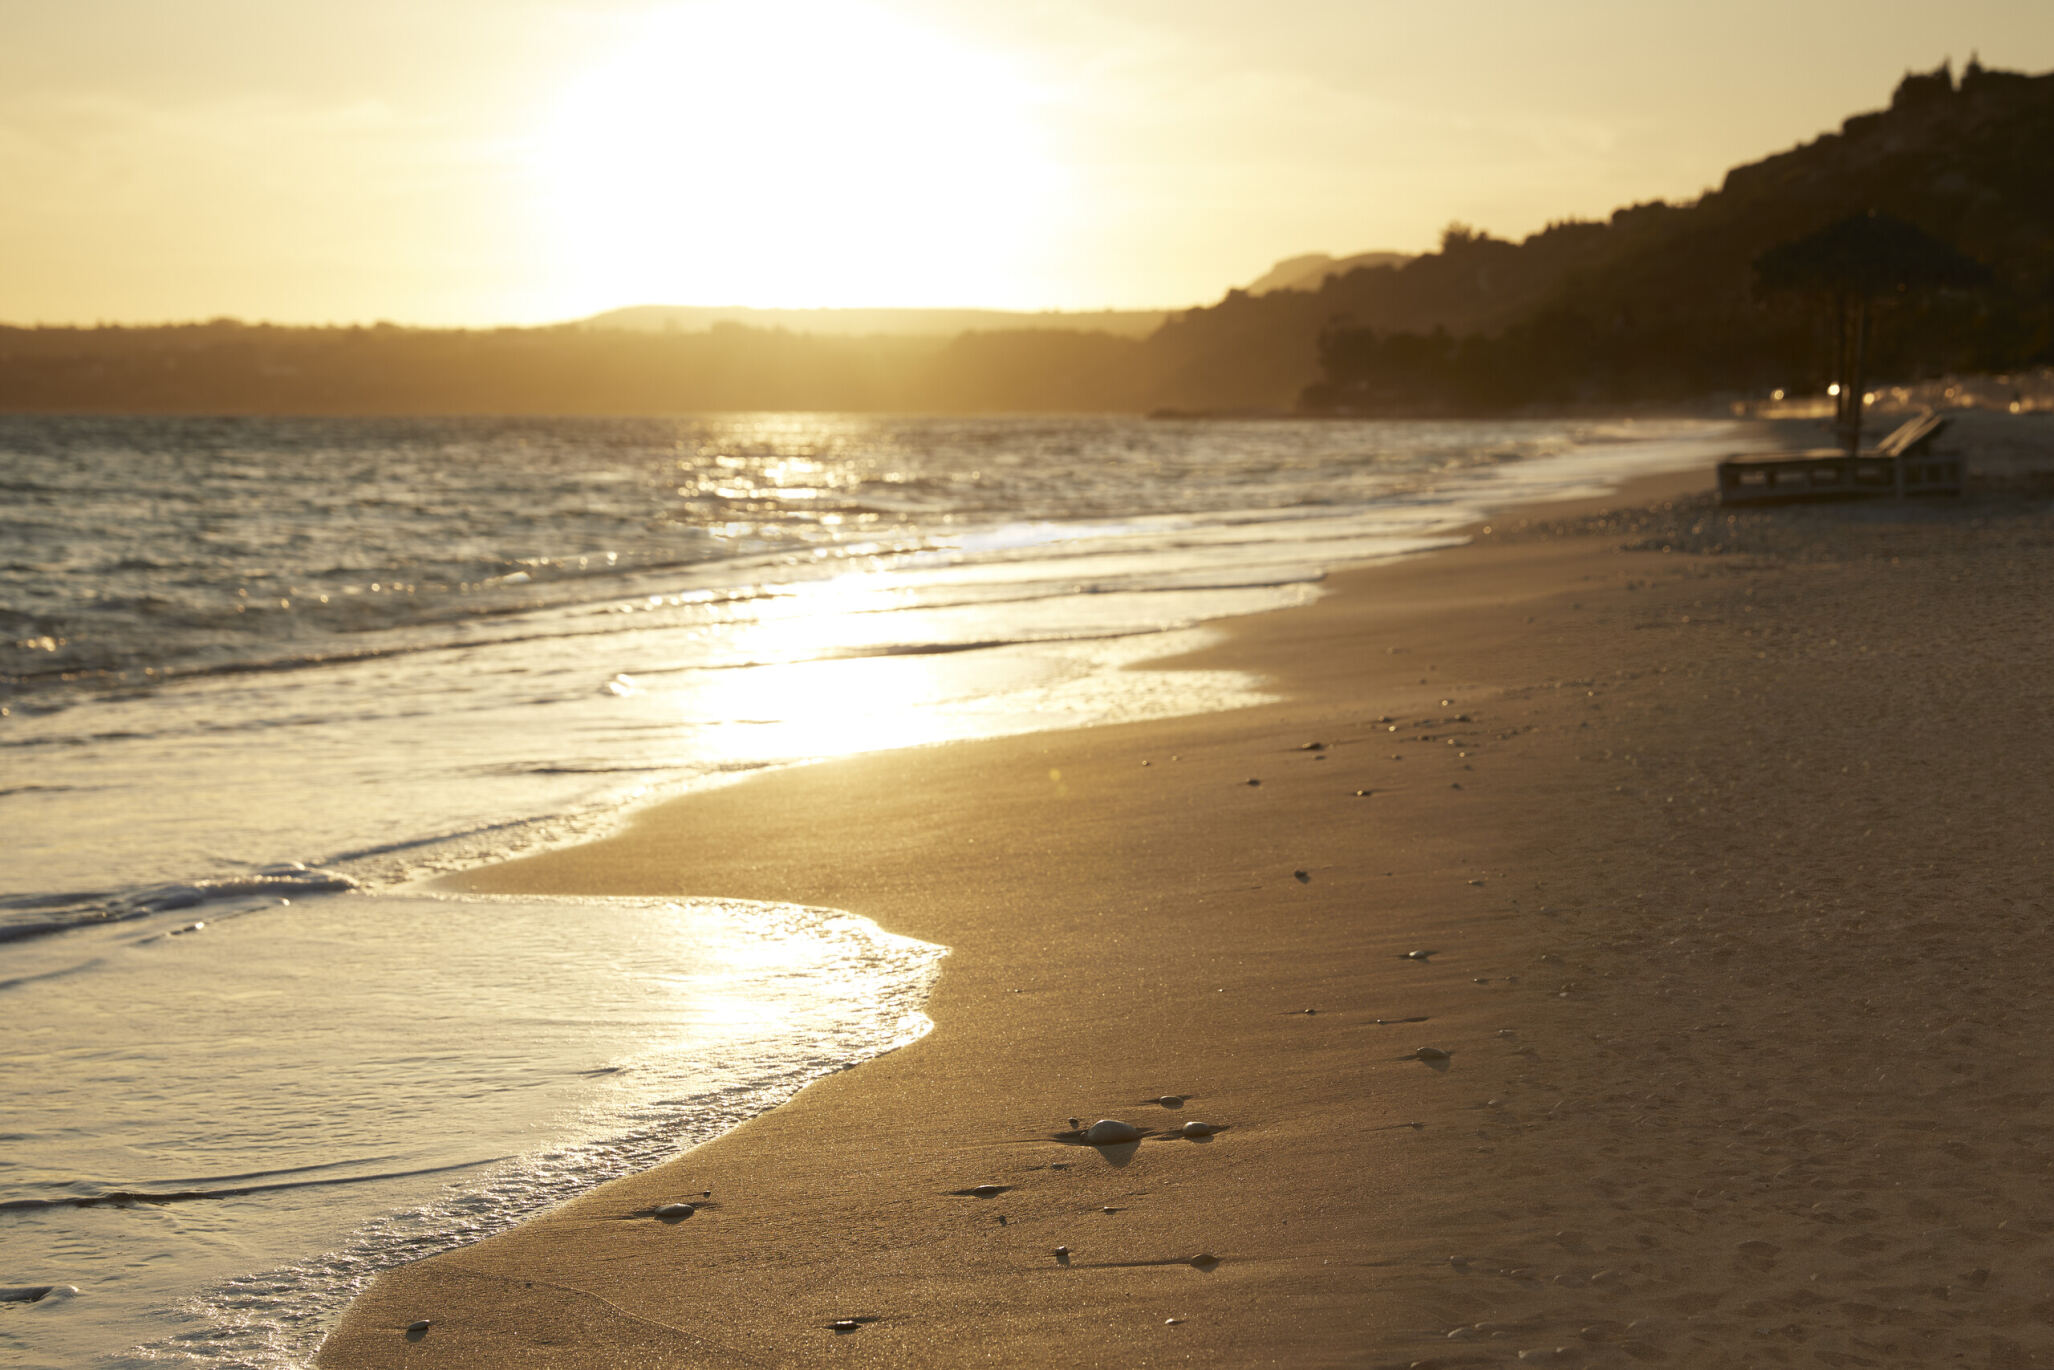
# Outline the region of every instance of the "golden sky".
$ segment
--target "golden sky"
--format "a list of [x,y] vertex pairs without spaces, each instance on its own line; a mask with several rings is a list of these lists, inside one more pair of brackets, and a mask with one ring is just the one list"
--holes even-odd
[[2046,0],[1779,0],[1472,0],[1458,5],[1326,0],[174,0],[0,0],[0,323],[132,322],[206,318],[481,325],[554,321],[636,303],[783,306],[1165,307],[1207,302],[1286,255],[1430,247],[1450,219],[1512,237],[1640,199],[1694,197],[1731,166],[1817,135],[1851,112],[1883,105],[1901,72],[1953,58],[2036,72],[2054,67],[2054,4]]

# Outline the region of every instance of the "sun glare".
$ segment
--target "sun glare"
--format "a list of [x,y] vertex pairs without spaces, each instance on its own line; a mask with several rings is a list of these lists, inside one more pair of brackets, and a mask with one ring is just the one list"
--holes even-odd
[[643,17],[620,49],[561,94],[541,144],[541,174],[569,288],[563,292],[597,308],[647,302],[801,307],[842,305],[1006,303],[1007,264],[1047,220],[1060,186],[1035,127],[1037,91],[1007,63],[876,7],[825,0],[713,1],[665,8]]

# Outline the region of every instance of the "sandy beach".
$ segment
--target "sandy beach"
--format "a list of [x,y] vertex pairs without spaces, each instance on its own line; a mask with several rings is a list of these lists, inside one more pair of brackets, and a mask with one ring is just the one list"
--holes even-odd
[[[832,906],[950,948],[920,1043],[830,1079],[719,1140],[490,1240],[385,1274],[357,1301],[320,1356],[324,1367],[874,1364],[1711,1365],[2054,1365],[2053,1071],[2038,1010],[2054,961],[2048,813],[2054,812],[2054,513],[2026,477],[1950,504],[1827,506],[1730,515],[1711,502],[1709,472],[1497,520],[1468,547],[1343,574],[1314,606],[1235,621],[1204,655],[1155,665],[1260,672],[1280,701],[1228,714],[876,754],[779,772],[650,809],[615,838],[465,874],[452,887],[483,892],[724,896]],[[1159,1134],[1196,1119],[1226,1130],[1100,1149],[1061,1138],[1075,1120],[1119,1119]]]

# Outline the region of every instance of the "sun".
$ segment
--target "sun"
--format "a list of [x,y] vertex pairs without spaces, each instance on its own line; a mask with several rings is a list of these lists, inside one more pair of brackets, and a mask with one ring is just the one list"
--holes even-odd
[[568,296],[598,307],[651,302],[786,307],[1005,303],[1009,269],[1056,213],[1062,183],[1036,123],[1044,95],[1010,63],[873,5],[818,0],[712,0],[647,12],[612,57],[580,75],[554,102],[538,151],[538,170]]

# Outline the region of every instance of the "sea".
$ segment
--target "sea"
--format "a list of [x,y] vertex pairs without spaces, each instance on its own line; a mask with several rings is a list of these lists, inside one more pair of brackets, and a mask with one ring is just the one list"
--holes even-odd
[[727,900],[470,898],[436,890],[436,875],[599,835],[654,800],[848,753],[1239,708],[1268,699],[1265,680],[1235,673],[1125,669],[1208,642],[1222,620],[1309,602],[1332,568],[1439,549],[1495,508],[1600,492],[1631,476],[1705,464],[1736,445],[1736,425],[1714,420],[1419,422],[742,414],[643,419],[0,417],[0,1366],[303,1367],[342,1308],[379,1270],[481,1238],[615,1176],[656,1165],[927,1029],[923,1001],[946,953],[839,910]]

